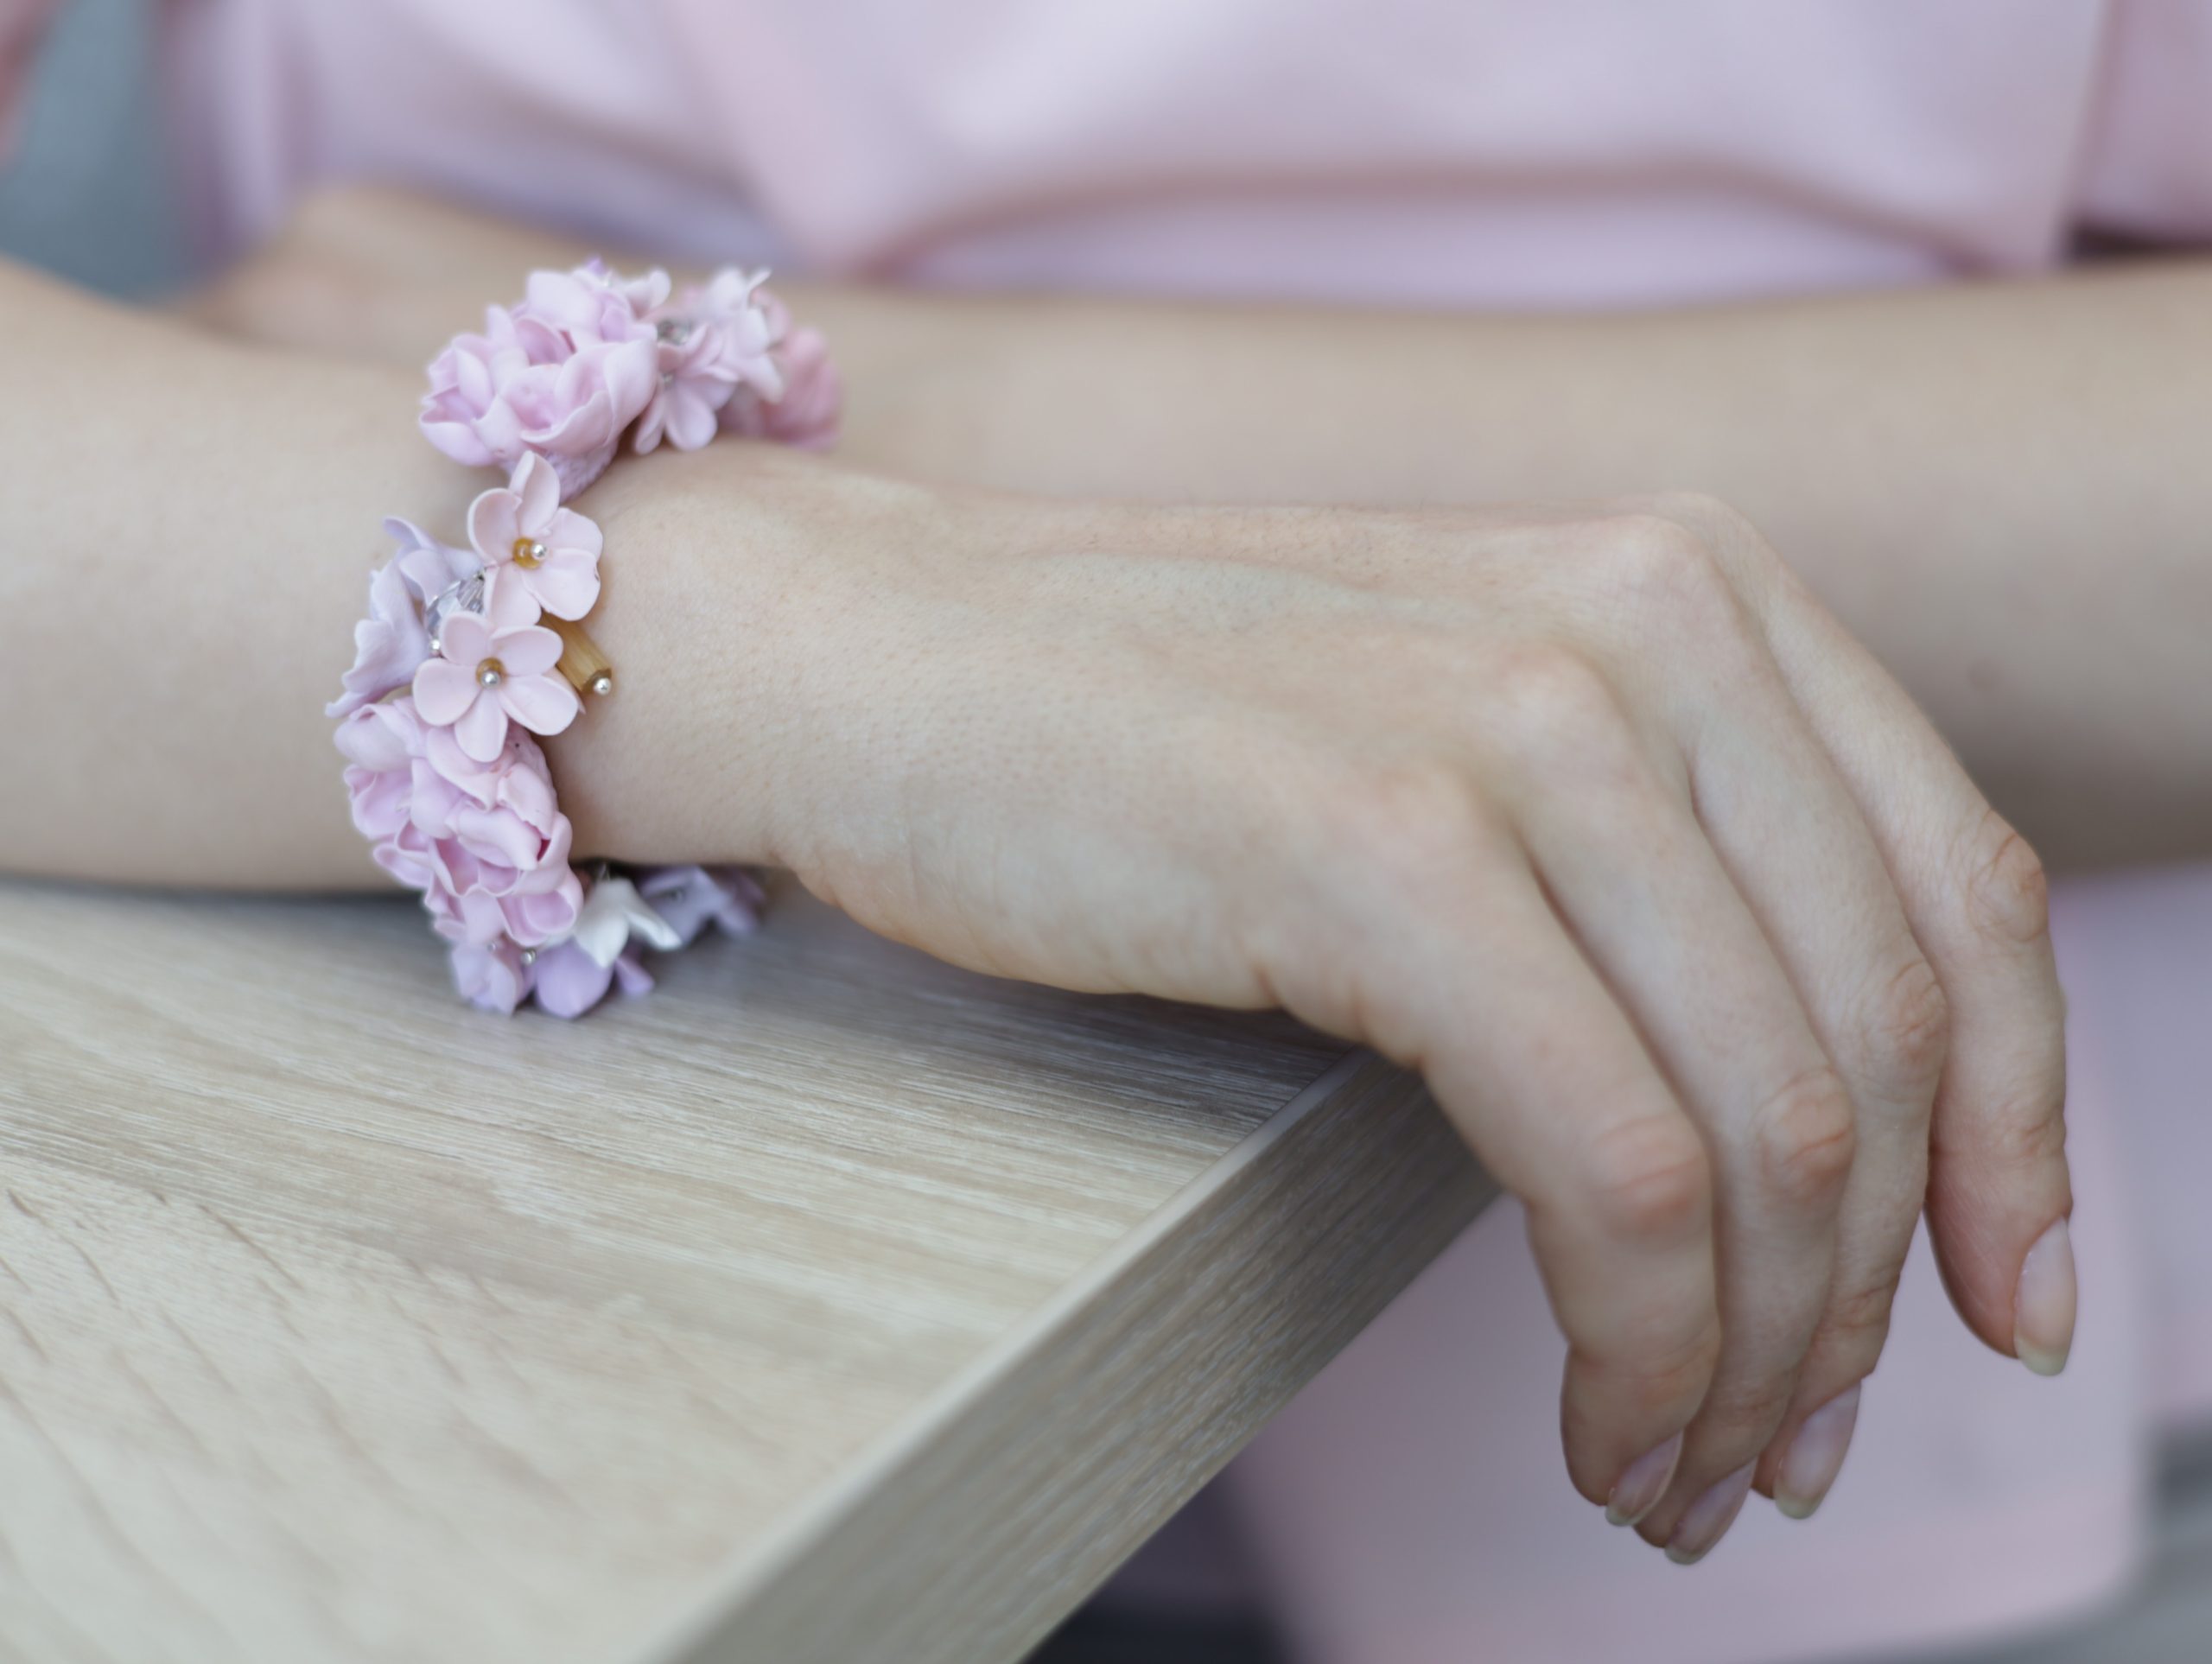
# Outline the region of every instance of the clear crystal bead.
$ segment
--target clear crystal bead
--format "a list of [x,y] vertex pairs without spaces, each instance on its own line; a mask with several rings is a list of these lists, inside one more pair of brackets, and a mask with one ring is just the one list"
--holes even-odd
[[442,651],[440,637],[443,622],[456,613],[482,613],[485,587],[484,575],[480,571],[448,586],[429,601],[425,621],[433,652]]

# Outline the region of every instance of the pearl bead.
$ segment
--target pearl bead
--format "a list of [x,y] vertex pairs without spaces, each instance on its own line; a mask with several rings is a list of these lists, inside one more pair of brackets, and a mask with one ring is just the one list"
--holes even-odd
[[524,569],[535,569],[542,564],[547,553],[545,545],[541,542],[524,537],[518,537],[512,544],[512,555],[514,564]]
[[480,663],[477,670],[477,679],[480,686],[488,689],[495,689],[502,684],[505,676],[505,666],[497,658],[488,658]]
[[613,680],[610,671],[601,671],[591,680],[588,685],[589,689],[594,695],[604,696],[611,695],[613,689]]

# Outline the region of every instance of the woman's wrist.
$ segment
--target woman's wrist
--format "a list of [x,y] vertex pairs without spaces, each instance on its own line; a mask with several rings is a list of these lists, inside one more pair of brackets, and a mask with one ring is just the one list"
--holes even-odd
[[625,861],[706,861],[794,866],[827,818],[846,815],[854,754],[853,713],[864,708],[888,727],[910,717],[895,685],[865,688],[884,668],[861,663],[869,653],[855,612],[868,595],[961,557],[987,516],[980,496],[892,481],[768,446],[738,445],[622,460],[575,501],[605,532],[601,597],[591,618],[594,638],[616,667],[617,694],[595,703],[588,719],[545,742],[580,853]]

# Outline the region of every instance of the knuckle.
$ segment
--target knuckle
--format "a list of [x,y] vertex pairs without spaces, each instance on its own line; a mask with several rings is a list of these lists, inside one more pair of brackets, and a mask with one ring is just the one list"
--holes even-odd
[[1497,667],[1498,683],[1486,708],[1502,715],[1507,736],[1524,756],[1538,759],[1556,757],[1563,749],[1579,756],[1614,748],[1629,730],[1627,713],[1611,683],[1592,659],[1568,645],[1551,643],[1529,645],[1512,654]]
[[1710,1218],[1713,1188],[1709,1163],[1700,1140],[1684,1118],[1666,1113],[1614,1124],[1593,1140],[1586,1158],[1585,1177],[1593,1217],[1608,1235],[1647,1245],[1682,1242],[1707,1227]]
[[2063,1062],[2037,1068],[2031,1080],[1980,1115],[1938,1117],[1931,1149],[1934,1156],[1970,1163],[1974,1168],[2006,1173],[2037,1172],[2064,1161],[2065,1140]]
[[1770,1194],[1792,1208],[1812,1209],[1831,1204],[1839,1197],[1855,1155],[1856,1129],[1852,1106],[1843,1083],[1832,1069],[1822,1066],[1803,1073],[1771,1096],[1753,1119],[1752,1139],[1760,1180]]
[[1576,1361],[1607,1382],[1609,1398],[1624,1398],[1637,1409],[1648,1410],[1701,1400],[1711,1383],[1723,1349],[1723,1336],[1718,1314],[1708,1307],[1696,1324],[1677,1337],[1654,1341],[1634,1337],[1571,1348]]
[[1895,1278],[1882,1282],[1858,1286],[1833,1296],[1815,1341],[1816,1347],[1825,1347],[1855,1362],[1864,1359],[1864,1371],[1871,1372],[1873,1356],[1878,1356],[1889,1328],[1897,1286]]
[[1616,582],[1641,602],[1719,617],[1737,615],[1734,594],[1712,543],[1673,515],[1654,509],[1624,513],[1611,522],[1610,549]]
[[1715,1381],[1698,1413],[1699,1432],[1701,1439],[1717,1450],[1741,1445],[1737,1460],[1754,1455],[1784,1418],[1792,1383],[1786,1375],[1764,1375],[1734,1381],[1725,1378]]
[[1862,1065],[1884,1098],[1911,1101],[1924,1111],[1931,1102],[1948,1054],[1950,1030],[1950,1007],[1936,971],[1925,956],[1916,953],[1882,986],[1863,1019],[1858,1042]]
[[2047,935],[2049,925],[2049,889],[2044,867],[2027,842],[1993,810],[1987,810],[1968,844],[1966,858],[1967,903],[1975,923],[1986,930],[2018,943],[2032,943]]
[[1684,649],[1726,654],[1730,664],[1756,647],[1760,634],[1746,600],[1747,591],[1738,584],[1739,556],[1724,556],[1716,542],[1670,514],[1648,511],[1619,515],[1611,523],[1610,582],[1623,619],[1646,633],[1656,627]]

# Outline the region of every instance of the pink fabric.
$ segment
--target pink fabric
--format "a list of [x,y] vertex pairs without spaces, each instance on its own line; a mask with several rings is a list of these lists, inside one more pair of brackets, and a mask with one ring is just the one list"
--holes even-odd
[[1917,281],[2047,265],[2084,219],[2168,237],[2212,232],[2208,7],[2195,0],[1919,0],[1904,24],[1882,0],[1681,0],[1660,8],[1630,0],[543,0],[453,5],[443,0],[201,0],[180,6],[172,86],[201,221],[224,247],[270,229],[301,187],[329,175],[402,178],[671,257],[771,264],[936,283],[1302,296],[1442,305],[1609,306]]
[[[168,66],[179,158],[209,248],[231,251],[273,227],[302,189],[335,176],[402,180],[672,258],[764,264],[944,285],[1065,287],[1444,306],[1613,307],[1929,281],[2049,267],[2083,225],[2177,241],[2212,239],[2212,0],[180,0]],[[1509,1212],[1479,1225],[1233,1466],[1224,1485],[1309,1660],[1374,1664],[1453,1658],[1777,1660],[1885,1642],[1925,1643],[2063,1610],[2113,1590],[2138,1560],[2147,1439],[2212,1407],[2212,1216],[2196,1194],[2212,1166],[2212,870],[2073,883],[2058,898],[2071,1024],[2083,1318],[2072,1368],[2056,1384],[1981,1355],[1949,1318],[1924,1258],[1916,1261],[1843,1482],[1810,1526],[1754,1508],[1714,1560],[1687,1577],[1605,1530],[1560,1480],[1552,1418],[1558,1347]],[[0,117],[39,3],[0,0]]]

